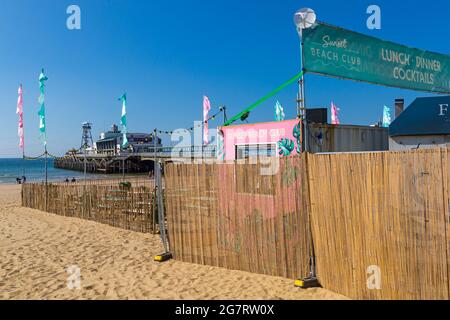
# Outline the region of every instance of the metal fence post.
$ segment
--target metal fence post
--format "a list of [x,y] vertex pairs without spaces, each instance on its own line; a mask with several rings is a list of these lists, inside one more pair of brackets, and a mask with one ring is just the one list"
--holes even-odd
[[158,160],[156,166],[155,176],[156,184],[158,211],[158,218],[159,222],[160,234],[164,247],[165,253],[169,252],[167,237],[166,232],[165,216],[164,207],[162,177],[162,166],[160,160]]

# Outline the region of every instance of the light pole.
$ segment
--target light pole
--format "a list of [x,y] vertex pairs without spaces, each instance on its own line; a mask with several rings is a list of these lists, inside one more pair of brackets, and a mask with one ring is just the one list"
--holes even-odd
[[[302,76],[299,82],[299,90],[297,98],[297,107],[298,117],[302,120],[304,143],[304,152],[308,152],[308,125],[306,117],[305,81],[304,73],[306,72],[304,60],[304,47],[303,30],[314,26],[316,22],[316,14],[312,9],[304,8],[297,11],[294,16],[294,22],[301,40],[300,51],[301,60]],[[316,275],[315,257],[314,246],[312,238],[311,223],[309,216],[308,217],[308,226],[309,230],[308,235],[308,243],[310,259],[310,274],[308,278],[302,279],[295,282],[296,285],[303,288],[316,287],[318,286],[318,281]]]
[[296,26],[299,36],[301,40],[300,50],[301,64],[301,68],[303,72],[302,76],[298,83],[299,83],[299,87],[297,97],[297,115],[299,119],[302,119],[303,132],[304,144],[303,148],[306,153],[308,150],[308,126],[306,116],[306,108],[305,85],[305,79],[304,72],[305,74],[303,39],[303,30],[311,27],[315,24],[316,20],[316,14],[312,9],[304,8],[297,11],[294,16],[294,22]]
[[88,145],[84,144],[83,149],[84,157],[83,162],[84,160],[84,184],[86,187],[87,171],[87,146]]
[[154,165],[153,174],[153,178],[156,179],[157,161],[157,129],[155,128],[153,133],[154,151]]

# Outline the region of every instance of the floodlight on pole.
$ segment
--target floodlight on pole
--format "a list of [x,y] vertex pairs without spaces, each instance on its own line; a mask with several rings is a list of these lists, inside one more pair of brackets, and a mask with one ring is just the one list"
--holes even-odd
[[295,13],[294,18],[294,22],[297,28],[297,32],[299,33],[300,37],[302,37],[302,30],[305,29],[312,27],[316,22],[317,18],[316,14],[313,9],[307,8],[302,8]]

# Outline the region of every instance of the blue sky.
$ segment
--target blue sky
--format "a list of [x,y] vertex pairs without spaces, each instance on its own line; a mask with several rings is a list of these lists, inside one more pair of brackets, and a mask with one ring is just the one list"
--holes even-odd
[[[16,106],[18,85],[23,82],[24,90],[25,127],[27,155],[33,156],[43,152],[38,139],[38,74],[43,66],[49,79],[46,90],[47,125],[50,152],[61,155],[68,149],[80,145],[82,121],[91,121],[94,126],[94,138],[113,123],[119,123],[121,108],[118,99],[125,90],[128,95],[128,122],[130,132],[150,132],[155,128],[166,130],[192,126],[194,120],[202,119],[202,95],[209,95],[214,110],[220,105],[227,105],[229,117],[235,114],[297,73],[299,69],[299,39],[292,21],[294,12],[301,7],[310,7],[316,10],[320,20],[349,29],[407,45],[450,55],[450,2],[446,0],[411,1],[319,0],[308,1],[288,0],[281,1],[241,0],[180,0],[164,1],[142,0],[3,0],[0,15],[0,107],[2,118],[0,130],[0,157],[21,157],[18,147]],[[409,104],[416,97],[429,94],[309,75],[306,84],[308,107],[329,107],[332,100],[342,109],[340,117],[344,124],[373,124],[380,118],[384,104],[392,105],[395,98],[404,97]],[[295,118],[296,85],[286,89],[254,111],[248,121],[272,121],[275,101],[279,100],[283,105],[288,118]],[[373,31],[366,28],[366,8],[372,4],[380,5],[382,12],[382,29]],[[66,9],[71,3],[81,7],[82,29],[70,31],[66,27]]]

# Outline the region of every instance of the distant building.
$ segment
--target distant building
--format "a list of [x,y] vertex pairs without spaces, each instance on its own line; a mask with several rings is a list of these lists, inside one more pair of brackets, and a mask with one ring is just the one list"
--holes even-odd
[[308,142],[307,146],[308,152],[315,153],[355,152],[383,151],[387,151],[389,147],[389,139],[388,128],[376,126],[344,125],[316,124],[310,124],[307,137],[308,138]]
[[306,146],[307,152],[313,153],[357,152],[382,151],[387,151],[389,147],[389,142],[388,129],[383,127],[379,124],[370,126],[354,125],[331,125],[328,121],[328,110],[323,108],[318,109],[306,109],[306,115],[308,126],[308,130],[306,135],[307,141]]
[[450,147],[450,96],[441,96],[439,97],[417,98],[410,106],[400,113],[390,126],[389,131],[390,138],[389,145],[389,149],[393,151],[401,150],[416,149],[439,147]]
[[[145,152],[144,150],[150,147],[154,148],[154,142],[152,134],[142,133],[127,133],[127,137],[128,143],[124,148],[122,147],[123,141],[123,135],[119,130],[117,125],[113,125],[110,131],[101,133],[100,138],[95,144],[96,153],[106,155],[117,155],[123,152]],[[159,147],[161,146],[161,139],[157,138],[156,146]]]

